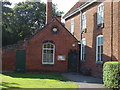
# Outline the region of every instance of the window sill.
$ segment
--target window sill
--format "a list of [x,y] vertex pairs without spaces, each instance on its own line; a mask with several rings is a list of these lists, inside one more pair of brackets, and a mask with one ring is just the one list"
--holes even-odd
[[80,60],[80,62],[85,62],[85,60]]
[[95,63],[99,64],[103,64],[103,61],[98,61]]
[[53,66],[55,64],[46,64],[42,63],[42,65],[49,66]]

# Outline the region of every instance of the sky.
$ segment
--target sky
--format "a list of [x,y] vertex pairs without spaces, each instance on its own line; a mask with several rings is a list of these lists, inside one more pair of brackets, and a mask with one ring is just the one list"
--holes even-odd
[[[58,10],[65,12],[64,13],[64,14],[68,12],[67,11],[71,9],[72,7],[78,0],[52,0],[53,3],[57,4],[58,8]],[[14,3],[19,3],[17,2],[26,1],[24,0],[8,0],[13,3],[14,6]],[[47,0],[41,0],[41,2],[45,2],[46,4]]]

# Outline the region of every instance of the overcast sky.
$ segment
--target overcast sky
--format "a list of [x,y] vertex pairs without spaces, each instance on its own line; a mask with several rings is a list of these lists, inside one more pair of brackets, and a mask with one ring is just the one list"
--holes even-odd
[[[58,10],[60,10],[66,13],[70,8],[71,10],[71,7],[79,0],[52,0],[52,2],[58,5]],[[21,2],[22,1],[26,1],[24,0],[9,0],[10,2],[15,3]],[[46,3],[47,0],[41,0],[41,1]],[[14,5],[15,4],[13,4],[13,5]]]

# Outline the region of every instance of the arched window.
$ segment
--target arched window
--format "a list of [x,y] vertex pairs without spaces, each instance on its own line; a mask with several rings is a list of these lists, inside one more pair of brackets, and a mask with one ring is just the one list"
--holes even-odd
[[48,42],[43,44],[42,53],[42,64],[54,64],[54,51],[55,45],[52,43]]
[[103,35],[99,35],[97,36],[96,45],[96,62],[102,62],[102,61],[103,57],[102,59],[103,55]]

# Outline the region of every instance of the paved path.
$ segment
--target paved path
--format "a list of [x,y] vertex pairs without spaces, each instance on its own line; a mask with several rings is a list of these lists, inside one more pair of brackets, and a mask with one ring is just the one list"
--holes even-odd
[[80,89],[81,88],[106,88],[103,86],[103,82],[102,79],[89,76],[85,76],[78,73],[63,73],[61,74],[64,78],[65,77],[77,83]]

